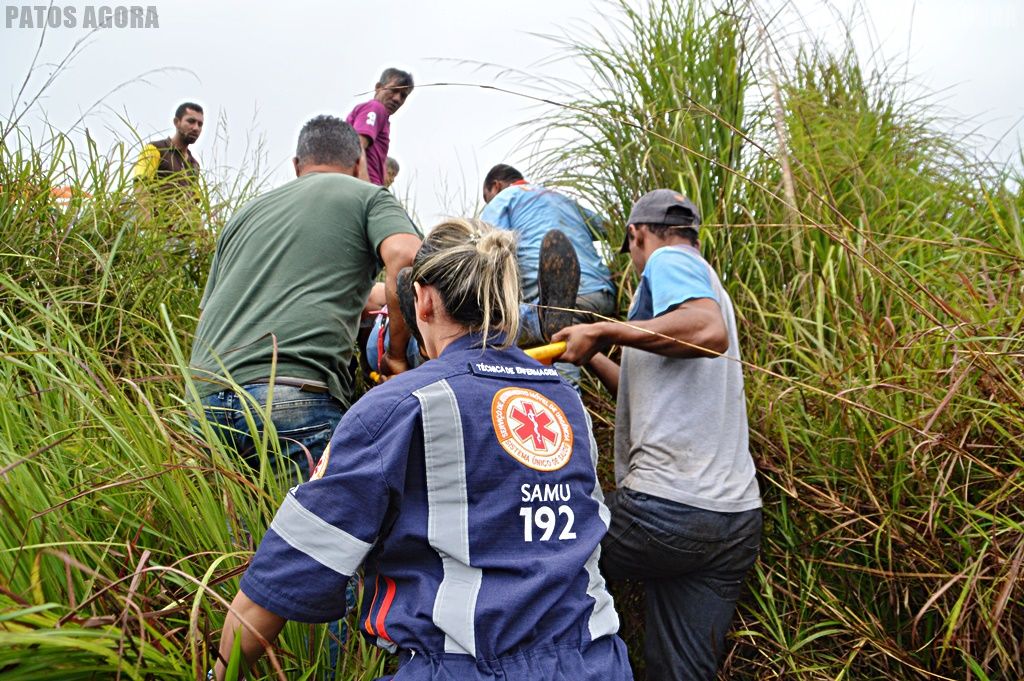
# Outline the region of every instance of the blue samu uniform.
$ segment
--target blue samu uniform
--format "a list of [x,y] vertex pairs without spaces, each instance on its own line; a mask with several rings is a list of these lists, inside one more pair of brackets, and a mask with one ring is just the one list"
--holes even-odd
[[596,450],[589,419],[578,396],[551,368],[540,365],[519,350],[480,350],[478,337],[464,336],[447,347],[441,356],[372,390],[346,413],[310,482],[294,487],[285,499],[240,585],[250,599],[281,616],[303,622],[324,622],[343,616],[345,584],[362,564],[366,589],[359,627],[378,645],[403,654],[396,679],[632,679],[623,644],[617,636],[618,618],[598,567],[601,541],[610,520],[595,474]]

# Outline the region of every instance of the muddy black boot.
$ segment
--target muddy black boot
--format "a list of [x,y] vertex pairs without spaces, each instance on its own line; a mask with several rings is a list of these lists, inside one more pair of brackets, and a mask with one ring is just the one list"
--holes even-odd
[[580,281],[580,268],[578,258],[571,242],[560,230],[554,229],[547,232],[541,244],[538,280],[539,294],[539,303],[538,314],[541,332],[544,340],[549,342],[552,335],[563,328],[571,325]]

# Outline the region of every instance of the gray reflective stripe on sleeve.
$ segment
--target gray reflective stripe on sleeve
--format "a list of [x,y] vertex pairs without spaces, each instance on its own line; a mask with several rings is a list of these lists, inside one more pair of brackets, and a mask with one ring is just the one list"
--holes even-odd
[[465,455],[461,417],[456,398],[447,382],[443,380],[413,392],[421,404],[428,503],[428,541],[442,560],[443,577],[436,596],[432,614],[434,623],[445,635],[445,652],[475,655],[475,610],[482,579],[482,571],[470,565],[468,510]]
[[290,491],[286,497],[270,526],[278,535],[292,547],[338,573],[347,576],[353,576],[372,546],[323,520],[302,506]]
[[[604,578],[599,569],[601,547],[599,542],[584,566],[588,575],[587,595],[594,599],[594,604],[588,624],[591,641],[600,637],[615,634],[619,628],[619,619],[611,595],[607,590]],[[599,516],[606,529],[610,526],[610,511],[604,503],[604,496],[595,474],[595,485],[591,497],[599,504]],[[591,419],[581,400],[581,407],[586,418],[592,459],[596,472],[598,452]]]

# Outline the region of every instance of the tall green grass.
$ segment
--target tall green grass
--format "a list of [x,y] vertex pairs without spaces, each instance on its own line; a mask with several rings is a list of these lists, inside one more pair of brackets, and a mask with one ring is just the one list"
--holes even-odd
[[[550,116],[538,142],[546,150],[536,164],[551,180],[574,190],[621,224],[634,199],[653,187],[674,187],[698,201],[705,219],[702,250],[721,274],[739,312],[752,440],[765,497],[766,525],[762,558],[751,580],[725,673],[728,677],[840,679],[937,678],[1004,679],[1024,677],[1024,454],[1021,214],[1024,200],[1019,169],[993,167],[974,158],[961,140],[936,128],[926,102],[908,100],[887,69],[862,64],[852,49],[831,50],[802,35],[796,45],[775,45],[754,4],[652,1],[642,7],[624,2],[614,9],[621,22],[618,33],[561,40],[562,46],[594,74],[575,100]],[[636,274],[621,260],[614,265],[629,289]],[[621,232],[610,235],[609,246],[620,244]]]
[[[5,520],[0,526],[0,674],[10,679],[204,678],[226,607],[242,570],[283,496],[283,484],[265,472],[255,476],[219,444],[208,429],[193,430],[194,390],[186,369],[188,344],[219,221],[210,221],[210,214],[226,215],[256,187],[243,181],[219,212],[209,199],[223,188],[204,187],[200,202],[156,211],[139,202],[123,170],[133,159],[104,157],[91,145],[77,155],[66,138],[57,136],[47,157],[24,145],[0,148],[0,390],[0,502]],[[326,630],[293,625],[284,634],[276,663],[263,667],[273,678],[297,678],[326,666]],[[381,669],[382,657],[353,636],[339,679],[370,679]],[[49,188],[66,184],[77,178],[69,206],[55,199]],[[275,456],[270,433],[258,447],[263,458]]]

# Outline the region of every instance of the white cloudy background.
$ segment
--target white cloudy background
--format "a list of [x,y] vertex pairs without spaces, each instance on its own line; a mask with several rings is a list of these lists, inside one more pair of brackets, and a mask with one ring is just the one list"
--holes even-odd
[[[392,122],[392,153],[403,165],[396,189],[426,226],[444,214],[470,212],[477,208],[480,180],[491,164],[507,161],[528,166],[528,150],[517,144],[520,134],[498,134],[537,115],[536,105],[524,97],[479,88],[431,83],[469,83],[495,85],[519,92],[541,95],[538,83],[559,78],[582,83],[584,76],[573,64],[557,60],[559,46],[541,35],[590,35],[615,15],[613,6],[601,0],[518,0],[502,3],[455,0],[430,3],[408,1],[259,3],[229,0],[156,2],[160,29],[89,31],[63,28],[46,32],[35,72],[28,74],[42,31],[0,26],[0,115],[7,117],[26,76],[30,76],[22,101],[38,92],[57,64],[83,37],[87,42],[22,121],[38,137],[48,124],[79,139],[86,129],[104,151],[120,140],[168,135],[175,105],[193,99],[206,107],[207,131],[193,148],[206,170],[224,176],[241,165],[251,170],[260,157],[262,179],[271,186],[288,180],[295,137],[304,120],[322,112],[343,116],[367,94],[383,67],[394,65],[411,70],[419,86]],[[1024,112],[1024,3],[1019,0],[833,0],[765,0],[764,4],[798,6],[809,31],[818,36],[837,36],[837,17],[855,17],[859,50],[893,56],[914,84],[914,93],[931,97],[947,124],[974,135],[971,143],[985,153],[1018,162]],[[72,3],[81,17],[85,3]],[[796,28],[791,21],[779,30]]]

